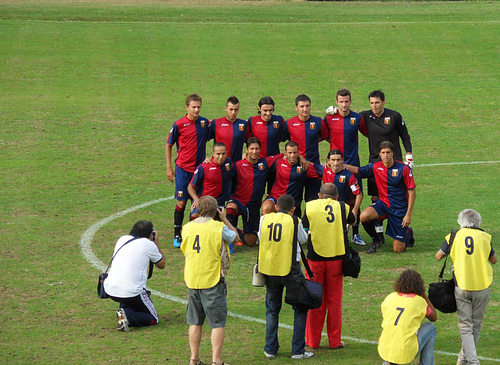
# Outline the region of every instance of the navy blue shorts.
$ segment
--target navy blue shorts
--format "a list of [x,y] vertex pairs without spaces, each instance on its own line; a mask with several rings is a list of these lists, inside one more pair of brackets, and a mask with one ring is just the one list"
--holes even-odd
[[175,170],[175,199],[181,201],[187,201],[190,197],[187,188],[194,174],[185,170],[181,168],[176,165]]
[[259,227],[260,215],[260,207],[258,206],[245,205],[236,199],[230,199],[227,204],[231,203],[236,204],[238,208],[238,214],[242,216],[243,226],[243,232],[252,234],[257,235]]
[[379,220],[383,220],[387,218],[388,221],[386,230],[386,234],[396,240],[404,242],[406,237],[407,232],[407,228],[402,228],[402,223],[403,219],[406,214],[406,210],[398,209],[394,209],[388,208],[380,199],[371,205],[376,211],[379,216]]

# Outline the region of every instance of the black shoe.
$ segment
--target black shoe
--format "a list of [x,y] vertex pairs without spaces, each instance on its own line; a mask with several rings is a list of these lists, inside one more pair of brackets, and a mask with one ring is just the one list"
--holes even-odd
[[415,242],[414,238],[413,229],[410,225],[407,230],[407,232],[405,240],[405,245],[408,249],[408,247],[413,247]]
[[367,254],[371,254],[376,252],[378,247],[380,247],[380,243],[378,242],[372,242],[369,247],[367,251],[366,252]]

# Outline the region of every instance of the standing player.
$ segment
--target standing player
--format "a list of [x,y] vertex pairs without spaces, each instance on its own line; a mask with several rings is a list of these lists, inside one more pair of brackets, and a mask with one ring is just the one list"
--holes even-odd
[[193,200],[191,208],[191,218],[193,219],[199,216],[196,209],[200,197],[209,195],[216,199],[219,207],[224,207],[229,197],[231,181],[231,173],[232,165],[231,161],[227,156],[227,150],[225,145],[221,142],[216,142],[213,147],[212,160],[207,163],[204,162],[198,166],[188,187],[188,191]]
[[373,239],[367,252],[369,254],[374,253],[381,243],[378,238],[372,221],[382,219],[388,218],[386,234],[394,239],[393,244],[393,248],[394,252],[399,253],[404,252],[406,248],[413,246],[413,229],[410,227],[414,204],[416,197],[415,185],[411,169],[406,165],[401,162],[394,160],[394,148],[391,142],[385,141],[380,144],[380,154],[381,161],[361,167],[349,165],[344,165],[347,169],[353,173],[358,173],[362,177],[374,177],[380,195],[380,199],[362,211],[360,217],[365,229]]
[[280,159],[275,161],[272,167],[276,173],[276,181],[272,188],[270,195],[264,201],[261,208],[263,215],[271,212],[275,212],[275,208],[278,198],[287,193],[293,197],[296,205],[293,213],[299,217],[301,216],[301,205],[303,188],[307,178],[316,179],[321,182],[315,166],[307,169],[307,172],[303,167],[299,159],[299,147],[296,142],[290,141],[285,146],[285,150],[286,160]]
[[355,175],[348,170],[343,168],[344,159],[342,152],[338,149],[332,149],[327,156],[327,163],[323,168],[323,184],[328,183],[334,183],[338,190],[338,200],[348,204],[354,216],[357,218],[353,226],[353,232],[352,241],[358,245],[365,245],[359,234],[359,224],[357,220],[359,216],[361,203],[363,199],[363,195],[358,180]]
[[[384,141],[390,141],[394,146],[394,160],[403,162],[399,139],[401,139],[406,152],[406,159],[405,163],[413,170],[413,162],[411,138],[408,132],[407,127],[400,113],[396,111],[385,108],[385,94],[380,90],[375,90],[369,94],[370,110],[360,112],[364,119],[361,125],[361,130],[364,135],[368,137],[370,158],[369,156],[369,163],[374,163],[379,161],[379,146]],[[372,198],[372,203],[380,198],[374,178],[368,178],[368,193]],[[383,226],[377,223],[377,231],[383,243]]]
[[[306,95],[302,94],[296,97],[295,104],[298,115],[286,121],[284,127],[284,135],[285,139],[297,143],[299,147],[299,154],[314,164],[320,164],[319,142],[329,138],[329,132],[326,123],[319,117],[310,115],[311,105],[311,99]],[[321,180],[316,177],[308,177],[305,183],[305,202],[316,199],[321,185]],[[294,196],[295,202],[300,204],[302,198],[298,199]]]
[[239,100],[234,96],[230,96],[227,101],[225,108],[226,116],[224,117],[213,120],[210,125],[210,139],[214,138],[216,142],[223,142],[227,148],[227,153],[233,163],[242,159],[242,152],[244,144],[248,136],[248,122],[245,120],[237,118],[240,106]]
[[261,143],[261,148],[259,157],[273,156],[280,153],[279,143],[283,140],[283,129],[284,119],[282,116],[273,114],[275,107],[275,101],[269,96],[260,98],[258,106],[259,115],[249,118],[248,122],[249,126],[250,136],[258,138]]
[[[339,89],[336,94],[336,101],[337,107],[330,106],[326,111],[325,122],[327,123],[330,133],[330,150],[339,149],[343,154],[345,163],[360,167],[358,135],[362,124],[364,125],[364,120],[363,115],[353,112],[350,108],[352,102],[350,90],[344,89]],[[359,245],[366,245],[358,233],[353,235],[352,242]],[[359,232],[359,210],[353,211],[356,216],[357,220],[353,231]],[[356,175],[362,194],[363,193],[362,180]]]
[[257,236],[260,213],[260,208],[265,187],[266,180],[270,167],[276,159],[283,157],[283,153],[275,156],[260,157],[261,143],[256,137],[250,137],[247,142],[247,151],[246,158],[239,161],[234,164],[233,171],[234,180],[233,185],[235,189],[234,194],[230,199],[227,205],[227,217],[233,226],[237,227],[238,216],[241,215],[243,222],[244,242],[249,246],[255,246],[257,243]]
[[[202,100],[200,96],[196,94],[189,94],[186,99],[186,106],[187,114],[182,118],[175,122],[171,128],[166,146],[167,177],[172,183],[175,177],[175,197],[177,201],[174,213],[174,247],[180,247],[182,239],[181,232],[186,202],[189,196],[187,187],[192,178],[195,168],[204,161],[206,153],[206,143],[209,138],[209,122],[206,118],[199,116],[202,104]],[[175,173],[172,167],[172,145],[177,144],[177,157],[175,161]]]

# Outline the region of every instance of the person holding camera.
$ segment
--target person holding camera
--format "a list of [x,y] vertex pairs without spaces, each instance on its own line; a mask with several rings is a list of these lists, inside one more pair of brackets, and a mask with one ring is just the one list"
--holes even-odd
[[148,277],[148,268],[150,263],[162,270],[165,266],[165,258],[158,244],[158,235],[151,221],[142,220],[135,223],[131,230],[129,235],[125,235],[119,238],[115,246],[114,252],[115,256],[104,284],[104,288],[109,297],[120,304],[117,312],[118,324],[117,330],[125,332],[129,331],[129,327],[149,326],[158,323],[158,315],[150,297],[150,292],[146,290],[146,284]]

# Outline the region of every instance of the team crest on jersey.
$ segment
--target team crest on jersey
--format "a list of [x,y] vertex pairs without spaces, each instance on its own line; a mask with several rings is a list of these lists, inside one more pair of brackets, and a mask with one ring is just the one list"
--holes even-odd
[[201,127],[204,128],[205,126],[205,122],[206,121],[202,120],[200,122]]
[[229,171],[230,171],[230,165],[231,164],[227,163],[225,165],[226,170]]
[[316,123],[315,122],[311,122],[310,125],[310,129],[312,129],[312,130],[316,129]]
[[245,125],[243,124],[239,124],[239,129],[240,131],[244,131],[245,129]]
[[397,177],[398,175],[398,170],[397,169],[393,169],[392,171],[392,175],[393,177]]
[[341,175],[340,177],[339,175],[339,181],[340,183],[344,183],[345,181],[345,176]]
[[263,163],[259,163],[258,166],[259,170],[264,170],[264,164]]
[[351,117],[350,119],[350,123],[351,125],[355,125],[356,123],[356,118],[355,117]]
[[273,126],[275,129],[279,127],[279,122],[277,121],[273,121]]
[[391,118],[389,117],[385,117],[384,122],[386,125],[389,125],[391,121]]
[[183,197],[183,191],[178,191],[178,194],[177,194],[179,198]]
[[303,167],[299,166],[297,168],[297,172],[299,175],[302,171],[302,168]]

